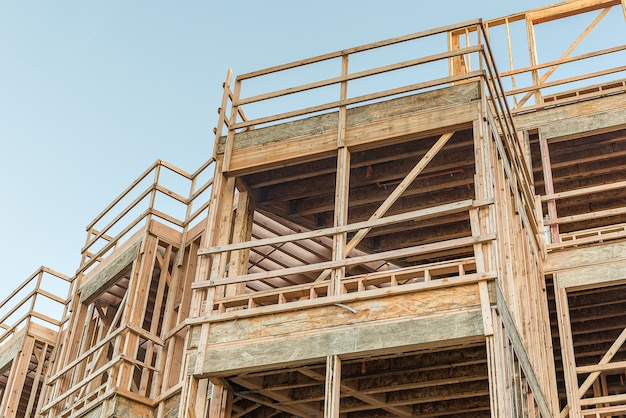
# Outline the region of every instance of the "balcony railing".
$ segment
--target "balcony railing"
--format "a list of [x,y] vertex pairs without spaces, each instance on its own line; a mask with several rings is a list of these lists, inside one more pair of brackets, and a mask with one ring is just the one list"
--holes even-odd
[[[72,280],[68,277],[49,268],[42,266],[21,284],[0,303],[0,346],[21,331],[28,328],[31,323],[36,323],[54,331],[58,332],[66,322],[68,295]],[[60,297],[57,293],[63,289],[67,289],[68,294]]]
[[82,259],[78,274],[84,274],[96,265],[122,242],[143,226],[149,224],[153,218],[164,222],[169,226],[183,233],[196,224],[201,216],[205,216],[210,202],[209,196],[212,184],[213,160],[211,158],[194,173],[189,173],[158,159],[125,190],[108,205],[87,227],[87,240],[81,251]]

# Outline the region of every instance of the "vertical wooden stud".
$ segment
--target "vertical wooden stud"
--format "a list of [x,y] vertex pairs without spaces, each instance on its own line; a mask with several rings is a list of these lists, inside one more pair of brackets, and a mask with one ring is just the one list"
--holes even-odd
[[325,395],[324,408],[324,418],[339,418],[340,414],[340,402],[341,380],[341,359],[336,355],[327,355],[326,366]]

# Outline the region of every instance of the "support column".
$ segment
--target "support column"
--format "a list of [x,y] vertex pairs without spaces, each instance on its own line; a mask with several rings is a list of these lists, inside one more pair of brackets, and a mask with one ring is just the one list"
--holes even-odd
[[559,329],[562,359],[568,404],[559,416],[561,417],[580,418],[580,398],[578,394],[578,381],[576,373],[576,367],[571,330],[571,327],[566,289],[558,286],[558,278],[555,274],[555,302],[557,310],[557,321]]
[[[201,247],[227,244],[231,238],[234,197],[235,191],[235,179],[226,176],[222,158],[218,156],[216,166],[210,205],[206,223],[206,232],[201,243]],[[225,277],[228,261],[228,253],[219,253],[212,255],[199,257],[197,271],[195,281],[214,280]],[[200,401],[205,398],[202,394],[205,389],[205,381],[191,375],[181,397],[181,410],[185,411],[185,416],[191,418],[197,409]],[[192,298],[189,316],[196,317],[210,314],[213,306],[214,299],[223,294],[224,288],[212,288],[194,291]],[[205,354],[209,331],[209,324],[202,324],[197,346],[201,348],[197,351],[195,358],[189,355],[187,361],[192,363],[186,369],[201,370]],[[187,338],[191,338],[192,333],[188,332]],[[211,404],[211,408],[220,406]],[[217,401],[221,404],[222,400]]]
[[[254,214],[254,202],[247,191],[240,191],[238,197],[233,232],[232,243],[238,243],[251,240]],[[228,276],[232,277],[246,274],[248,270],[250,249],[245,249],[233,251],[230,256],[230,260],[228,270]],[[245,293],[246,282],[226,286],[225,294],[227,296],[236,295]]]
[[[232,390],[226,383],[222,382],[223,383],[213,383],[213,387],[212,391],[208,418],[230,418],[231,414],[233,398]],[[196,415],[200,417],[204,415]]]
[[[334,227],[347,225],[348,215],[349,183],[350,169],[350,152],[347,148],[345,142],[345,136],[347,116],[347,109],[345,105],[339,107],[338,124],[337,151],[337,167],[335,192]],[[333,235],[333,261],[344,259],[349,251],[346,249],[347,239],[347,233],[341,233]],[[331,294],[341,294],[341,282],[345,275],[345,267],[333,269],[331,276]],[[348,55],[342,56],[342,76],[348,76]],[[347,82],[342,82],[340,86],[340,100],[347,100]]]
[[[554,193],[554,188],[551,165],[549,146],[546,138],[543,138],[540,131],[539,140],[542,163],[542,167],[544,179],[545,194],[549,195]],[[547,202],[549,220],[557,219],[556,200],[552,200]],[[560,242],[559,229],[558,225],[550,225],[551,235],[551,241],[554,243]]]
[[2,417],[10,418],[17,417],[18,408],[29,366],[35,342],[35,340],[31,335],[26,335],[22,344],[22,349],[14,360],[10,374],[10,378],[6,387],[7,392],[5,395],[4,404],[2,410]]
[[341,359],[336,355],[327,355],[326,366],[325,393],[324,410],[324,418],[339,418],[340,414],[341,373]]
[[[350,152],[345,146],[338,149],[337,174],[335,196],[335,214],[334,227],[344,226],[347,224],[348,214],[349,175],[350,171]],[[344,231],[343,233],[335,234],[333,238],[333,261],[344,259],[347,255],[346,247],[347,239],[347,235]],[[331,275],[332,285],[331,283],[332,294],[341,294],[341,282],[345,275],[345,267],[341,267],[333,270]]]

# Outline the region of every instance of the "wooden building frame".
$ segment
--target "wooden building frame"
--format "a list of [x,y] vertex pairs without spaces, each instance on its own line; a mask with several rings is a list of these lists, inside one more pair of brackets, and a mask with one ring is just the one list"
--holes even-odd
[[[0,386],[1,400],[0,405],[1,415],[8,418],[19,417],[35,417],[42,400],[42,391],[59,333],[64,330],[67,320],[67,294],[71,294],[71,282],[70,278],[49,268],[42,266],[0,303],[0,311],[2,312],[0,338]],[[64,299],[52,292],[60,292],[64,288],[68,291]]]
[[[32,281],[46,272],[69,283],[69,298],[51,297],[68,309],[58,321],[43,317],[31,308],[26,318],[40,318],[54,325],[41,346],[40,325],[10,326],[4,317],[0,348],[2,416],[57,417],[254,418],[277,417],[626,417],[626,314],[626,246],[626,88],[625,45],[609,44],[579,54],[578,47],[609,19],[626,18],[626,0],[573,0],[487,21],[471,20],[239,75],[227,73],[211,157],[193,174],[158,160],[89,224],[79,268],[72,279],[44,268],[28,280]],[[588,21],[557,56],[540,60],[546,28],[583,15]],[[389,62],[382,59],[362,60],[392,48],[408,53]],[[293,72],[298,82],[264,91],[268,84]],[[20,396],[26,369],[37,391]]]

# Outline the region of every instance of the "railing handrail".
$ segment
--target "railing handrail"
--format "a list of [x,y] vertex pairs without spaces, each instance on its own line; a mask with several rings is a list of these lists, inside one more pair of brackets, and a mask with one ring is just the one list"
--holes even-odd
[[377,253],[370,254],[337,260],[314,263],[299,266],[248,274],[232,277],[223,278],[219,280],[197,281],[192,284],[192,289],[199,289],[219,286],[227,284],[244,283],[259,280],[264,280],[277,277],[315,272],[361,264],[374,261],[380,261],[389,258],[395,258],[415,255],[420,254],[426,254],[454,248],[470,246],[481,243],[492,241],[496,239],[495,233],[486,233],[479,236],[474,236],[470,235],[466,237],[452,239],[445,241],[420,245]]
[[243,105],[271,99],[287,95],[346,82],[411,67],[439,60],[451,58],[458,56],[478,52],[482,49],[480,45],[473,46],[451,51],[447,51],[422,57],[383,66],[373,68],[345,75],[341,75],[327,79],[288,88],[242,99],[233,102],[235,106],[239,106]]
[[[19,328],[33,318],[36,318],[51,326],[58,331],[63,323],[63,318],[54,318],[44,314],[35,306],[37,300],[37,296],[41,296],[51,301],[58,306],[67,307],[68,300],[67,297],[61,297],[40,287],[45,273],[46,274],[56,280],[60,280],[71,284],[73,279],[45,266],[41,266],[0,303],[0,308],[9,307],[8,311],[4,313],[0,319],[1,328],[0,333],[0,344],[16,333]],[[23,308],[27,308],[26,312],[19,318],[14,319],[10,325],[5,322],[8,320]],[[34,287],[25,295],[16,300],[18,295],[30,286]]]
[[549,194],[541,196],[541,201],[545,202],[581,196],[611,190],[626,188],[626,181],[618,181],[620,182],[608,183],[599,185],[580,188],[557,193]]
[[328,60],[341,57],[345,55],[350,55],[400,43],[406,42],[430,36],[462,29],[474,26],[482,22],[482,19],[474,19],[468,21],[444,26],[388,39],[380,41],[316,56],[305,59],[263,69],[238,75],[236,80],[240,81],[295,68]]
[[198,255],[202,255],[233,251],[269,245],[275,245],[323,237],[329,237],[337,234],[357,231],[361,229],[379,227],[407,221],[425,219],[431,217],[446,215],[466,211],[470,209],[486,206],[492,204],[493,200],[483,201],[476,201],[469,199],[412,211],[396,215],[392,215],[371,221],[364,221],[336,227],[330,227],[303,232],[286,235],[281,235],[274,237],[229,244],[225,245],[206,248],[198,250]]
[[[137,178],[100,213],[87,226],[87,240],[80,252],[84,257],[76,274],[83,273],[112,249],[134,228],[144,220],[149,220],[154,216],[180,228],[185,229],[208,207],[208,203],[203,204],[200,209],[194,211],[190,209],[198,197],[212,186],[212,177],[197,186],[196,179],[206,171],[215,160],[209,159],[198,168],[194,173],[190,173],[161,160],[157,160]],[[165,168],[175,175],[190,182],[190,186],[186,195],[174,191],[160,184],[163,174],[160,168]],[[163,196],[170,201],[175,201],[187,207],[185,219],[178,219],[156,208],[156,196]],[[154,179],[145,189],[141,190],[133,200],[118,211],[114,217],[105,225],[96,230],[95,226],[117,207],[125,198],[138,191],[138,186],[153,174]],[[141,213],[132,219],[124,222],[125,227],[115,234],[109,233],[115,228],[120,226],[122,221],[135,209],[144,205],[147,206]],[[96,251],[90,251],[92,247],[104,239],[106,243]]]

